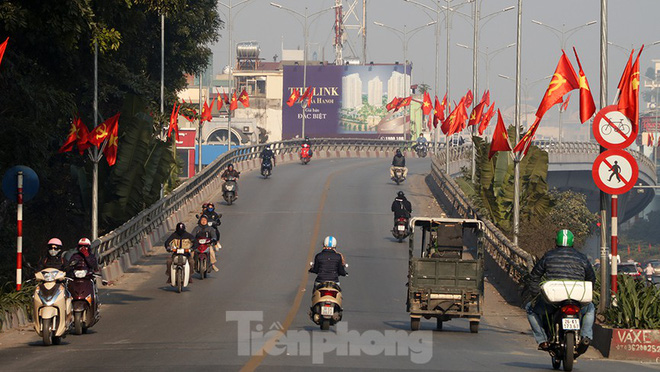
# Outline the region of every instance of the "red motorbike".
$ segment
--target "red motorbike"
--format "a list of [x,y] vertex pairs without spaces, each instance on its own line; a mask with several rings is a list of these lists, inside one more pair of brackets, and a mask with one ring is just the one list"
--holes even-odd
[[72,296],[73,320],[74,332],[77,336],[86,333],[87,329],[97,323],[100,318],[99,310],[98,293],[96,282],[96,275],[83,263],[77,263],[74,267],[72,273],[72,279],[68,284],[68,290]]
[[308,164],[311,159],[311,149],[309,145],[307,144],[303,144],[302,147],[300,154],[300,158],[303,165],[304,165]]
[[201,279],[204,279],[210,271],[211,271],[212,267],[210,263],[210,250],[212,246],[212,240],[208,238],[201,237],[197,239],[197,247],[195,251],[194,269],[196,273],[199,273]]

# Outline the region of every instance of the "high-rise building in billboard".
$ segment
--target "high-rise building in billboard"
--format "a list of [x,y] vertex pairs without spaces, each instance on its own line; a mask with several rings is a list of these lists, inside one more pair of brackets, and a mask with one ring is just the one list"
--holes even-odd
[[342,77],[342,108],[347,109],[357,109],[362,107],[362,81],[358,73],[354,73]]
[[381,107],[382,105],[383,88],[383,84],[379,77],[376,76],[372,79],[368,81],[368,104],[375,107]]
[[395,97],[403,97],[407,95],[404,89],[404,77],[405,75],[396,71],[393,71],[388,81],[388,88],[387,92],[388,96],[388,102],[392,100]]

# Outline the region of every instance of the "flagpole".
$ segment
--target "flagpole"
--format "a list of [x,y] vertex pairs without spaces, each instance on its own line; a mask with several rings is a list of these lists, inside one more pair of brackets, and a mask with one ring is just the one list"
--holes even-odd
[[198,161],[197,172],[200,173],[202,169],[202,114],[203,110],[202,101],[202,74],[203,76],[202,70],[200,70],[199,77],[199,84],[198,88],[199,92],[199,101],[198,124]]
[[[476,98],[478,94],[478,51],[479,29],[479,23],[480,19],[479,10],[479,1],[475,0],[473,6],[474,8],[473,21],[473,94],[474,98],[472,103],[473,111],[476,106]],[[472,165],[471,180],[474,184],[476,177],[476,144],[472,138]],[[476,125],[472,125],[472,137],[476,136]]]
[[[517,29],[517,37],[516,46],[517,50],[516,55],[516,77],[515,100],[515,139],[514,143],[518,143],[520,138],[520,113],[521,109],[520,104],[521,74],[521,57],[522,35],[522,4],[523,0],[518,0]],[[513,217],[513,241],[514,245],[518,245],[519,224],[520,204],[520,159],[518,156],[514,156],[514,194]]]
[[[228,29],[228,33],[229,41],[228,39],[229,49],[228,56],[229,78],[229,91],[230,101],[230,105],[227,109],[228,114],[227,129],[227,152],[231,151],[231,119],[232,111],[230,108],[231,104],[233,84],[233,70],[232,53],[233,49],[232,34],[233,23],[232,22],[232,0],[229,0],[228,13],[228,18],[229,22]],[[201,129],[201,123],[200,126]]]
[[[93,146],[92,151],[93,172],[92,199],[92,232],[91,230],[92,241],[96,240],[98,236],[98,166],[100,158],[98,147]],[[98,43],[95,39],[94,46],[94,94],[93,105],[94,119],[93,118],[94,128],[96,128],[98,123]]]
[[[600,190],[600,258],[601,262],[600,269],[601,273],[600,277],[601,279],[599,309],[599,313],[605,311],[608,299],[607,291],[609,287],[607,284],[608,278],[607,267],[607,217],[607,194]],[[607,106],[607,77],[608,73],[607,58],[608,52],[607,41],[608,37],[607,20],[607,0],[601,0],[601,12],[600,49],[600,108],[602,109]],[[600,153],[604,153],[605,149],[601,144],[600,149]]]
[[[450,24],[451,20],[449,12],[449,2],[452,0],[445,0],[446,6],[445,5],[446,33],[446,87],[447,101],[451,100],[450,99]],[[445,143],[446,163],[445,170],[447,175],[449,175],[449,136],[445,136]],[[445,103],[445,121],[449,115],[449,105]]]

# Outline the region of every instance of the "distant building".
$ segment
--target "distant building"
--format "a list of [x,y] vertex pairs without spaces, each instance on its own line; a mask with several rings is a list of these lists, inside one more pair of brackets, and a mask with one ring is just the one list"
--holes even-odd
[[358,73],[355,73],[342,77],[342,108],[347,109],[359,109],[362,105],[362,82],[360,78]]
[[383,82],[377,77],[375,77],[368,82],[368,101],[369,105],[376,107],[382,107],[383,86]]
[[394,71],[393,71],[389,80],[388,81],[388,102],[392,100],[393,98],[398,97],[406,96],[406,92],[404,88],[405,86],[405,81],[404,77],[407,75]]

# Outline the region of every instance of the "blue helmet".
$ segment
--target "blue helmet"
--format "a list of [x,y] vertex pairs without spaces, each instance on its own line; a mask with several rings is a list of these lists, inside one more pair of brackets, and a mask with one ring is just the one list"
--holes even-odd
[[337,239],[332,236],[327,236],[324,240],[323,247],[326,248],[336,248],[337,244]]

